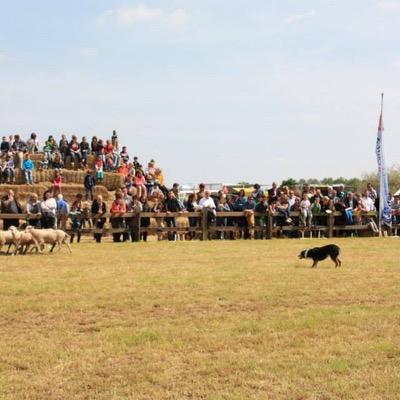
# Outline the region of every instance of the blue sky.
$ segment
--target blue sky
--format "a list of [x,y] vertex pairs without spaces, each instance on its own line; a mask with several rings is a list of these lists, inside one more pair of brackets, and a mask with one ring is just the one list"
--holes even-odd
[[381,91],[385,92],[385,152],[388,165],[397,163],[400,158],[400,23],[400,0],[305,1],[301,0],[214,0],[114,1],[98,0],[0,1],[0,134],[38,132],[41,138],[62,133],[106,137],[114,129],[118,130],[122,142],[143,161],[153,158],[163,167],[169,182],[177,181],[181,183],[255,181],[265,183],[290,177],[358,176],[376,169],[374,149]]

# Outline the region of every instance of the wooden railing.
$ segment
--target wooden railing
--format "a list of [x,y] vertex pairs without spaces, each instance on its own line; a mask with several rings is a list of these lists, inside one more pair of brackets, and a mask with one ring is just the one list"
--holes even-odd
[[[343,218],[343,212],[322,213],[312,216],[321,219],[325,219],[327,223],[305,227],[298,223],[287,225],[279,225],[280,214],[271,212],[261,213],[254,212],[255,222],[254,226],[248,226],[246,219],[248,212],[230,212],[215,212],[215,223],[209,224],[209,214],[205,212],[150,212],[115,214],[107,213],[101,216],[90,215],[85,218],[94,221],[100,218],[106,218],[105,228],[99,229],[95,227],[80,229],[83,234],[93,234],[97,233],[108,234],[130,232],[138,242],[143,233],[160,235],[165,232],[173,232],[179,235],[185,235],[190,234],[194,237],[204,240],[212,239],[216,233],[221,234],[227,232],[233,234],[250,230],[259,238],[270,239],[275,236],[283,233],[296,232],[304,237],[305,233],[333,237],[336,232],[345,231],[358,232],[372,229],[366,222],[349,225],[335,223],[338,218]],[[39,214],[0,214],[0,219],[17,219],[28,223],[33,220],[37,220],[43,217]],[[189,218],[195,223],[178,224],[178,226],[167,226],[170,224],[175,225],[174,220],[179,217]],[[124,218],[126,223],[124,227],[113,228],[113,218]],[[361,214],[364,221],[377,217],[375,212]],[[300,212],[291,212],[290,216],[294,221],[300,218]],[[143,220],[153,218],[157,222],[152,226]],[[70,218],[78,218],[83,219],[81,215],[70,214]],[[397,231],[400,224],[393,227]],[[73,231],[70,227],[67,231]]]

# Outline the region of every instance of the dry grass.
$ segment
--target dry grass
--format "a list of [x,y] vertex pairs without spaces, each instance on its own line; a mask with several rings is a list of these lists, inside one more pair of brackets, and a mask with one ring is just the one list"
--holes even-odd
[[0,297],[1,307],[0,330],[0,399],[352,399],[398,399],[400,391],[400,241],[393,239],[339,239],[334,241],[343,248],[343,267],[335,270],[331,261],[324,261],[316,271],[309,268],[310,262],[297,260],[296,256],[301,249],[327,241],[291,240],[259,241],[115,244],[107,243],[99,246],[89,243],[73,246],[74,255],[18,257],[0,257]]

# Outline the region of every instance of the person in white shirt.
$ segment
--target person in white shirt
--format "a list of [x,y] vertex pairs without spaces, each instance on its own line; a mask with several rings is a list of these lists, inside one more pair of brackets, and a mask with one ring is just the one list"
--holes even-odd
[[51,228],[56,229],[57,224],[56,223],[56,216],[57,204],[56,199],[53,198],[51,191],[46,191],[43,196],[43,200],[40,205],[43,218],[42,221],[42,228]]
[[209,191],[205,191],[204,195],[205,196],[201,198],[199,202],[199,207],[200,209],[207,208],[211,210],[215,210],[216,208],[215,203],[211,196]]
[[307,193],[303,193],[302,200],[300,203],[300,217],[301,225],[304,226],[311,226],[312,213],[311,212],[311,203],[310,201]]
[[363,211],[369,212],[371,211],[375,211],[375,206],[374,201],[370,196],[370,194],[368,190],[365,190],[361,199],[363,208]]
[[215,203],[213,199],[210,195],[210,192],[206,190],[204,193],[204,197],[201,198],[198,204],[199,208],[202,212],[207,214],[208,224],[213,224],[216,220],[216,207]]

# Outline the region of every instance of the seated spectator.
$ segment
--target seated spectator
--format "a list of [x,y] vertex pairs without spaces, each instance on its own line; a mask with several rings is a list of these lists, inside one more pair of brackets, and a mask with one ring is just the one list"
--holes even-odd
[[135,171],[140,170],[142,170],[142,165],[140,164],[137,156],[135,156],[133,160],[133,166],[135,170]]
[[[276,212],[278,212],[280,219],[284,221],[285,223],[290,224],[293,222],[289,215],[289,205],[287,197],[284,195],[280,195],[278,199],[275,204],[275,208]],[[283,225],[283,223],[280,224]]]
[[65,134],[62,134],[59,144],[58,150],[61,156],[63,164],[66,160],[66,157],[70,155],[69,152],[69,143]]
[[346,224],[351,225],[354,223],[354,222],[355,217],[358,221],[358,217],[356,214],[353,219],[353,213],[356,213],[359,207],[358,200],[354,196],[353,192],[349,191],[344,199],[344,212],[346,220]]
[[72,167],[76,169],[81,162],[82,160],[82,155],[79,143],[78,142],[77,138],[74,134],[71,141],[69,144],[69,152],[71,156]]
[[26,205],[27,220],[28,224],[32,226],[36,227],[40,225],[40,220],[39,215],[41,217],[42,212],[40,203],[38,199],[38,195],[36,193],[32,193],[34,194],[30,195]]
[[33,178],[34,164],[32,160],[30,158],[30,154],[28,153],[26,153],[24,157],[23,166],[23,168],[25,179],[26,184],[31,185],[33,185]]
[[0,159],[0,184],[5,183],[7,179],[6,176],[6,174],[7,162],[5,157]]
[[96,179],[98,184],[100,184],[103,182],[104,178],[104,169],[103,160],[100,158],[98,158],[95,165],[96,173]]
[[62,193],[62,176],[60,171],[59,170],[55,170],[55,172],[52,189],[53,191],[53,197],[57,198],[57,195]]
[[88,142],[87,141],[86,137],[83,137],[82,140],[81,144],[80,142],[81,159],[83,166],[86,167],[87,165],[88,159],[88,155],[90,151],[90,146]]
[[127,163],[129,160],[129,155],[128,153],[127,148],[128,147],[124,146],[123,145],[122,150],[120,153],[120,157],[123,162]]
[[53,136],[50,135],[46,141],[44,146],[43,149],[45,156],[45,161],[47,164],[47,166],[52,167],[54,153],[58,150],[56,142]]
[[6,156],[6,165],[4,171],[4,177],[6,181],[7,184],[11,184],[9,183],[15,184],[15,166],[13,157],[11,155],[7,155],[9,156]]
[[49,190],[44,193],[43,197],[43,201],[41,202],[42,220],[42,228],[51,228],[55,229],[57,225],[56,216],[57,205],[56,200],[52,197],[52,193]]
[[53,162],[53,168],[56,169],[60,170],[64,168],[64,164],[63,159],[61,153],[57,151],[54,155]]
[[36,133],[31,133],[30,138],[27,142],[27,151],[32,154],[37,153],[39,150],[39,142],[38,142]]
[[146,181],[144,176],[143,175],[142,171],[138,170],[135,175],[134,181],[135,185],[138,190],[138,194],[137,194],[139,198],[147,198],[147,194]]

